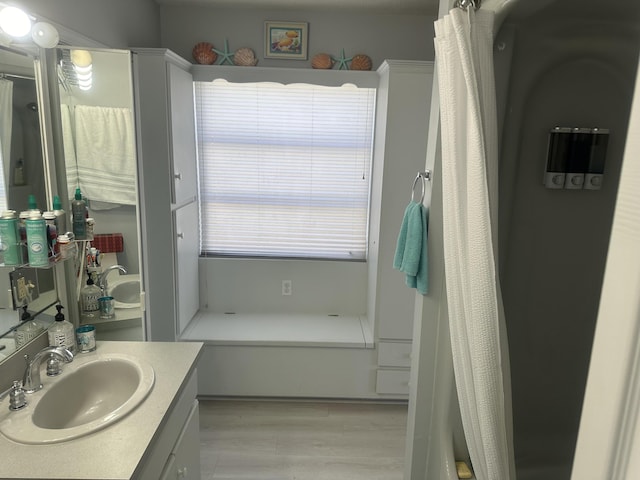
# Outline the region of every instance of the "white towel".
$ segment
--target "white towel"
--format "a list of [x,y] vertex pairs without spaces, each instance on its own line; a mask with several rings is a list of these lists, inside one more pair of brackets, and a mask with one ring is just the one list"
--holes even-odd
[[66,104],[61,104],[61,118],[63,142],[65,166],[66,166],[67,189],[68,189],[69,198],[73,197],[75,190],[79,185],[78,180],[78,175],[73,126],[72,114],[71,107]]
[[82,106],[78,105],[75,109],[76,152],[79,182],[82,193],[91,201],[97,201],[132,205],[137,204],[136,163],[133,118],[131,109],[123,108]]

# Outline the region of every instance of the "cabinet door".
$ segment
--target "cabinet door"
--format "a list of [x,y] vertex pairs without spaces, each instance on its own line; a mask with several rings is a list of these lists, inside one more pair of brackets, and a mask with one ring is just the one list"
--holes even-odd
[[179,336],[199,309],[199,276],[198,269],[199,241],[198,202],[193,202],[174,211],[175,257],[176,261],[175,270],[176,274],[177,332]]
[[170,137],[171,147],[171,163],[173,175],[172,188],[172,203],[179,205],[194,200],[197,194],[196,150],[193,87],[192,75],[188,72],[175,65],[168,63],[167,68],[169,95],[171,133]]
[[168,477],[170,478],[196,480],[200,480],[201,476],[200,459],[199,411],[198,403],[196,400],[187,421],[176,444],[173,453],[175,456],[174,464],[175,472],[175,477]]
[[175,454],[172,453],[169,457],[166,463],[162,473],[159,480],[172,480],[176,479],[177,471],[175,464]]

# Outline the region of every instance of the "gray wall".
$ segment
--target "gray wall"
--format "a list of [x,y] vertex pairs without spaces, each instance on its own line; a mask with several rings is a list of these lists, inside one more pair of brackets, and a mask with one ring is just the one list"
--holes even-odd
[[20,0],[16,3],[34,15],[40,15],[51,21],[71,29],[91,39],[113,48],[124,48],[129,46],[150,47],[159,46],[160,35],[159,18],[159,8],[153,0],[36,0]]
[[[230,51],[243,47],[253,48],[259,60],[258,66],[269,67],[310,68],[310,58],[317,53],[327,53],[338,57],[344,47],[346,58],[359,53],[366,54],[372,58],[373,70],[377,69],[384,59],[433,60],[433,17],[425,15],[376,14],[360,13],[330,13],[314,11],[284,11],[272,10],[216,8],[203,6],[175,6],[165,5],[160,8],[162,46],[173,50],[184,58],[192,61],[192,47],[199,42],[209,42],[221,51],[227,38]],[[264,24],[265,20],[309,22],[309,61],[264,59]]]
[[[507,71],[502,57],[514,51],[509,81],[503,78],[497,83],[509,86],[509,90],[499,89],[502,104],[507,105],[501,151],[500,238],[502,283],[509,338],[512,375],[516,460],[519,469],[536,464],[557,465],[568,478],[577,432],[606,256],[637,62],[640,31],[636,22],[610,21],[599,15],[585,16],[586,9],[577,8],[570,16],[552,6],[503,29],[496,42],[506,47],[496,54],[503,75]],[[556,125],[609,128],[611,133],[602,191],[548,190],[541,184],[546,158],[548,130]]]

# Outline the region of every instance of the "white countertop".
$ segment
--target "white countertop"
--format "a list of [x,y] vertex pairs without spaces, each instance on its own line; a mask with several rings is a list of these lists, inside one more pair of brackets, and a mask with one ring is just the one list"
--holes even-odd
[[[101,353],[122,353],[143,359],[153,366],[155,374],[155,383],[149,395],[143,403],[123,419],[104,429],[78,439],[50,445],[26,445],[13,442],[0,435],[0,479],[59,479],[126,480],[130,479],[166,420],[166,416],[183,387],[184,382],[195,367],[202,345],[198,342],[98,342],[96,352],[77,355],[73,362],[84,362]],[[0,421],[12,413],[8,409],[8,398],[0,402]],[[43,373],[42,380],[45,392],[49,382],[54,382]]]

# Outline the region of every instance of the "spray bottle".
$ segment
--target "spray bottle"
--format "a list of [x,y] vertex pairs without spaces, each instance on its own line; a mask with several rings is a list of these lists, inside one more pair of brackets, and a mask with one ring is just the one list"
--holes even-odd
[[86,214],[87,210],[86,203],[83,199],[80,188],[76,188],[74,199],[71,205],[72,211],[73,231],[76,240],[86,240]]

